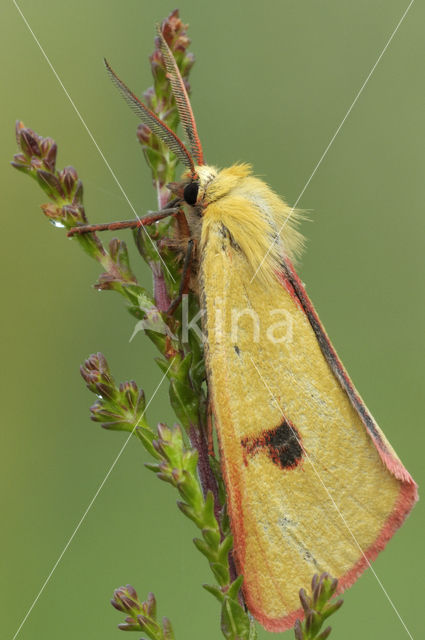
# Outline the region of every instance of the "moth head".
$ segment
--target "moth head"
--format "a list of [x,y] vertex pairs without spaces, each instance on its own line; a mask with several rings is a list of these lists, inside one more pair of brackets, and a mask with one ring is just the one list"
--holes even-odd
[[181,181],[167,184],[167,187],[184,203],[199,210],[201,216],[204,208],[211,202],[210,194],[211,187],[217,179],[219,172],[216,168],[208,165],[197,165],[194,172],[186,171],[183,175]]
[[203,214],[208,205],[221,199],[238,189],[243,185],[246,178],[251,175],[251,166],[248,164],[237,164],[227,168],[219,169],[210,165],[199,165],[195,167],[195,173],[193,176],[188,170],[183,174],[181,182],[167,185],[172,191],[176,195],[188,205],[199,208],[199,213]]

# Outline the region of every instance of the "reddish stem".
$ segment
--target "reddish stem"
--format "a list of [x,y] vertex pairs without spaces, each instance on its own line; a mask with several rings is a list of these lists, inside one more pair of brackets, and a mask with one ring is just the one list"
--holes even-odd
[[189,436],[191,444],[198,452],[199,457],[198,462],[198,467],[201,484],[205,497],[209,489],[211,491],[214,497],[214,511],[218,524],[220,521],[220,505],[217,482],[211,468],[209,461],[208,443],[203,429],[199,426],[191,426],[189,432]]

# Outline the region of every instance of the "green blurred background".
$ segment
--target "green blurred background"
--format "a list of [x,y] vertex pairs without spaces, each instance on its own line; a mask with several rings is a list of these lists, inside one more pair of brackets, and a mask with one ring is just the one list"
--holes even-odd
[[[79,365],[93,350],[105,352],[117,380],[133,378],[151,395],[162,375],[152,360],[154,351],[141,333],[130,343],[134,322],[114,293],[97,293],[91,288],[99,269],[42,216],[39,206],[46,199],[35,183],[7,165],[15,150],[13,123],[18,118],[41,134],[52,136],[59,144],[58,167],[73,164],[84,182],[86,210],[91,222],[130,218],[132,213],[12,2],[1,1],[2,100],[1,104],[2,256],[2,366],[1,493],[2,507],[1,636],[11,639],[123,443],[123,434],[104,432],[87,417],[92,398],[77,373]],[[423,406],[420,395],[423,366],[423,267],[424,137],[423,114],[424,5],[417,1],[411,9],[299,204],[312,212],[304,227],[309,246],[299,271],[333,341],[358,388],[400,456],[419,483],[424,474]],[[399,0],[234,2],[181,0],[181,18],[188,23],[197,61],[191,76],[193,105],[208,161],[221,166],[244,160],[293,204],[408,4]],[[218,606],[199,585],[211,580],[206,563],[193,547],[194,528],[175,508],[176,494],[142,466],[147,456],[135,440],[129,444],[19,635],[23,639],[119,638],[120,615],[107,603],[114,588],[130,581],[142,596],[154,590],[161,614],[170,616],[178,639],[219,639]],[[152,84],[147,57],[152,49],[154,24],[175,8],[170,2],[20,0],[22,10],[139,214],[155,206],[155,198],[135,132],[137,121],[108,80],[101,59],[106,56],[127,83],[138,93]],[[421,503],[373,566],[413,637],[423,627],[423,507]],[[344,609],[334,619],[334,638],[407,639],[407,633],[370,570],[346,595]],[[165,383],[148,410],[151,422],[173,422]],[[133,252],[141,281],[150,287],[149,272]],[[260,630],[260,638],[272,637]]]

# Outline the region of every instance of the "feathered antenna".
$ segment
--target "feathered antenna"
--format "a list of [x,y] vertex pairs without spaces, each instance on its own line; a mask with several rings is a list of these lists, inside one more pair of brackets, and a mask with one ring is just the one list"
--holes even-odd
[[122,95],[131,108],[149,128],[169,148],[190,171],[192,175],[196,175],[194,162],[188,150],[178,136],[143,103],[136,96],[115,73],[105,58],[104,60],[107,70],[113,82],[120,91]]
[[182,125],[190,145],[192,154],[198,165],[204,164],[203,152],[190,102],[183,79],[175,59],[163,35],[160,25],[156,24],[157,32],[160,42],[160,47],[167,71],[167,78],[169,79]]

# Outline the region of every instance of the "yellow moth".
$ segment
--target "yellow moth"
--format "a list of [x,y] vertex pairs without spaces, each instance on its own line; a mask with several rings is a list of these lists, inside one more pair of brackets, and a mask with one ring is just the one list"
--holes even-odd
[[[217,430],[234,542],[234,558],[238,572],[243,575],[243,594],[250,612],[267,630],[280,631],[290,628],[301,615],[298,598],[299,587],[309,583],[314,573],[326,571],[339,580],[339,591],[348,588],[383,548],[409,512],[417,498],[416,485],[369,412],[342,365],[292,264],[302,244],[296,213],[262,181],[252,175],[249,165],[237,165],[220,170],[205,163],[187,92],[172,54],[159,30],[161,49],[189,148],[130,91],[107,64],[112,79],[141,120],[176,154],[186,168],[182,181],[169,186],[176,196],[172,206],[184,209],[187,232],[186,241],[204,314],[205,354],[214,421]],[[148,224],[171,213],[165,209],[160,214],[120,226]],[[108,225],[75,228],[74,233],[109,227]]]

